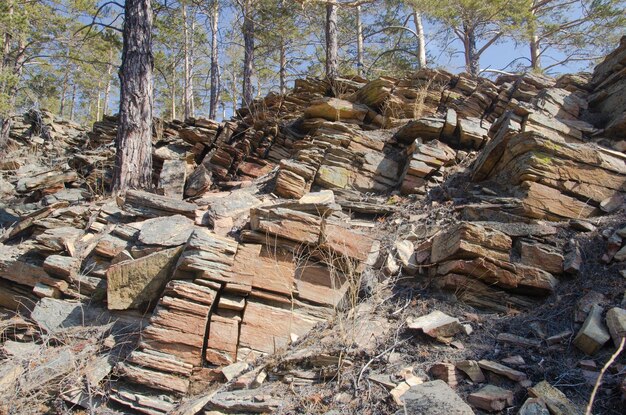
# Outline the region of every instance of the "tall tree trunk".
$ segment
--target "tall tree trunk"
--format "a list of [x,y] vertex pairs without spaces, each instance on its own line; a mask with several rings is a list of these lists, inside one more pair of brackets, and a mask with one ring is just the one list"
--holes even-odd
[[540,41],[539,37],[537,33],[537,23],[535,19],[536,14],[538,5],[537,1],[533,1],[530,10],[530,16],[528,24],[530,41],[529,43],[531,67],[534,71],[538,71],[541,66],[540,56],[541,54]]
[[60,100],[59,114],[62,118],[64,115],[66,98],[69,81],[70,65],[66,65],[65,68],[64,75],[62,83],[62,88]]
[[116,142],[116,153],[113,180],[113,190],[117,192],[124,191],[130,188],[151,188],[152,162],[151,153],[152,149],[153,95],[152,15],[151,0],[125,0],[125,18],[123,30],[123,40],[122,63],[119,74],[120,82],[120,114]]
[[86,120],[90,120],[92,115],[93,97],[93,94],[89,94],[88,99],[88,105],[85,118]]
[[210,77],[211,81],[210,94],[209,117],[211,119],[216,119],[217,108],[219,99],[219,79],[218,34],[219,6],[218,0],[213,0],[211,12],[211,38]]
[[[0,112],[0,152],[4,151],[8,144],[9,135],[11,126],[11,118],[9,112],[9,108],[6,111]],[[12,35],[9,29],[3,35],[2,59],[0,62],[0,75],[9,70],[10,64],[10,51]],[[12,26],[13,6],[13,0],[10,0],[8,14],[9,26]],[[0,84],[0,93],[6,93],[8,85],[2,76],[2,81]]]
[[72,93],[70,103],[70,121],[74,121],[75,110],[75,106],[77,90],[77,85],[75,79],[73,79],[72,82]]
[[417,35],[417,47],[418,61],[419,69],[425,68],[427,66],[426,55],[426,45],[424,29],[422,21],[421,13],[414,9],[413,12],[413,18],[415,27],[415,31]]
[[[18,89],[21,79],[26,58],[26,43],[24,39],[20,37],[17,49],[15,52],[15,57],[13,69],[14,80],[8,91],[9,97],[9,106],[8,104],[9,111],[14,111],[16,104]],[[0,119],[0,150],[4,149],[8,143],[9,135],[12,124],[12,120],[8,111],[5,117]]]
[[243,29],[244,47],[244,58],[242,98],[242,107],[250,108],[253,100],[252,84],[252,80],[254,68],[254,22],[252,14],[253,10],[253,0],[245,0],[243,13],[244,15]]
[[171,107],[171,120],[175,120],[176,118],[176,82],[176,67],[173,63],[171,69],[172,71],[171,76],[172,74],[170,85]]
[[537,72],[541,67],[541,63],[540,54],[541,52],[540,47],[539,38],[536,34],[532,34],[530,42],[530,48],[531,68]]
[[96,115],[93,120],[94,121],[98,121],[101,117],[102,104],[101,97],[101,79],[98,83],[97,91],[97,100],[96,111]]
[[232,80],[231,85],[233,108],[233,114],[236,114],[237,110],[237,106],[239,101],[239,98],[236,91],[237,91],[238,82],[237,77],[235,73],[232,73]]
[[107,66],[107,77],[105,89],[103,105],[102,118],[107,114],[109,107],[109,101],[111,85],[111,78],[113,66],[113,50],[112,47],[109,51],[109,60]]
[[479,56],[477,52],[476,45],[476,39],[475,35],[474,28],[469,25],[464,24],[464,28],[465,40],[464,44],[465,48],[465,53],[466,69],[469,74],[474,77],[477,77],[479,73]]
[[356,8],[356,14],[357,36],[357,73],[359,76],[363,76],[364,62],[364,51],[363,44],[364,46],[363,32],[361,11],[361,7],[359,4]]
[[283,96],[287,93],[286,80],[286,68],[287,64],[286,49],[285,40],[281,36],[280,45],[280,51],[279,49],[280,57],[279,79],[280,83],[280,92]]
[[195,117],[195,101],[193,81],[194,77],[194,64],[195,66],[194,58],[195,42],[194,44],[195,32],[195,8],[191,8],[191,13],[190,35],[189,62],[189,95],[190,105],[191,117]]
[[189,37],[188,22],[187,7],[184,1],[181,5],[183,24],[184,44],[183,48],[184,60],[184,92],[183,96],[184,116],[185,119],[191,117],[191,94],[190,70],[189,47]]
[[326,65],[326,77],[331,80],[332,80],[338,77],[338,40],[337,17],[337,5],[334,3],[327,3],[326,8]]
[[[11,65],[11,58],[10,54],[12,35],[10,31],[11,29],[14,11],[13,4],[13,0],[10,0],[8,12],[9,30],[5,31],[3,35],[2,60],[0,62],[0,73],[8,69]],[[0,87],[0,92],[6,92],[6,82],[3,78]]]

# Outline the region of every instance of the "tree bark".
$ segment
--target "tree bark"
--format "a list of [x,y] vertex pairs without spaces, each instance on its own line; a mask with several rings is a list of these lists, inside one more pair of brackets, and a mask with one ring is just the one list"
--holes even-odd
[[101,79],[98,83],[98,86],[96,91],[97,95],[96,115],[95,116],[93,120],[94,121],[98,121],[101,117],[102,104],[101,95]]
[[111,85],[111,78],[113,66],[113,51],[111,48],[109,51],[109,61],[107,65],[107,77],[104,96],[103,108],[102,115],[102,119],[106,116],[109,108],[109,101]]
[[413,18],[415,27],[415,31],[417,35],[417,43],[418,65],[418,69],[422,69],[427,66],[426,53],[426,45],[424,29],[422,21],[421,13],[414,9],[413,14]]
[[[11,124],[11,119],[8,109],[6,113],[0,113],[0,152],[4,151],[8,144],[9,135]],[[8,70],[10,63],[10,50],[12,35],[8,29],[3,35],[2,59],[0,62],[0,74]],[[11,0],[10,3],[8,12],[9,22],[12,22],[13,10],[13,1]],[[7,85],[4,79],[0,85],[0,93],[6,93]]]
[[242,107],[250,108],[253,100],[252,84],[252,80],[254,69],[254,36],[255,26],[252,14],[253,12],[253,0],[245,0],[243,13],[244,17],[243,27],[244,49],[244,58],[242,98]]
[[188,22],[187,7],[184,1],[181,5],[183,24],[183,31],[184,43],[183,47],[184,63],[184,92],[183,96],[184,118],[186,119],[192,116],[191,113],[191,91],[190,72],[189,49],[189,35]]
[[170,85],[171,107],[171,120],[175,120],[176,118],[176,83],[175,85],[176,79],[176,68],[175,64],[172,64],[172,76]]
[[237,106],[239,101],[239,98],[236,91],[237,91],[238,82],[236,74],[232,73],[232,77],[231,88],[232,93],[233,111],[233,115],[236,114],[237,110]]
[[283,96],[287,93],[286,80],[286,68],[287,64],[286,51],[286,47],[284,38],[281,38],[280,45],[280,66],[279,70],[280,92]]
[[195,35],[195,8],[192,8],[191,11],[190,39],[189,46],[190,44],[189,55],[189,95],[190,103],[191,117],[195,117],[195,101],[193,81],[194,75],[194,53],[195,45],[194,41]]
[[64,73],[64,75],[62,83],[62,88],[60,100],[59,114],[62,118],[64,116],[65,108],[65,104],[69,79],[70,65],[66,65]]
[[539,40],[537,35],[533,34],[531,37],[530,46],[531,68],[536,71],[540,69],[541,67],[540,51],[540,47]]
[[474,28],[469,25],[464,24],[464,28],[465,40],[464,44],[465,48],[465,53],[466,69],[469,74],[473,77],[477,77],[479,73],[479,56],[477,52],[476,45],[476,39],[474,31]]
[[[18,46],[15,52],[15,58],[13,68],[13,74],[16,78],[8,91],[9,97],[9,110],[14,110],[16,105],[17,96],[19,83],[21,79],[26,58],[26,41],[21,37],[18,42]],[[7,110],[7,114],[3,117],[0,117],[0,150],[4,150],[8,143],[9,135],[12,123],[12,119]]]
[[326,77],[330,80],[336,79],[338,76],[338,40],[337,17],[337,5],[334,3],[327,3],[326,8],[326,65]]
[[357,36],[357,72],[358,76],[363,76],[364,62],[364,46],[363,31],[361,11],[361,7],[360,5],[356,7],[356,14]]
[[151,155],[152,143],[153,103],[152,15],[151,0],[126,0],[123,33],[122,63],[119,74],[120,82],[120,98],[119,123],[116,140],[116,153],[113,180],[113,190],[118,193],[131,188],[151,188],[152,162]]
[[219,99],[219,68],[218,31],[219,9],[219,4],[218,0],[213,0],[211,15],[211,56],[210,77],[211,81],[210,94],[209,117],[211,119],[216,119],[216,116]]
[[72,93],[70,103],[70,121],[74,121],[75,109],[75,105],[77,89],[77,85],[75,80],[74,78],[75,74],[73,75],[72,84]]

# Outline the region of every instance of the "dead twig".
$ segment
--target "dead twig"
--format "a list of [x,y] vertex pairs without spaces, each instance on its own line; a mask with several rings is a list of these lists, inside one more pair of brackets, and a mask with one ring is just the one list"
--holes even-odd
[[406,342],[412,338],[409,337],[402,340],[394,342],[394,344],[386,349],[382,352],[371,359],[365,364],[359,373],[359,375],[356,381],[355,387],[358,391],[360,381],[364,372],[369,366],[369,365],[397,347],[398,346]]
[[585,415],[591,415],[592,408],[595,398],[597,392],[600,386],[603,377],[608,368],[613,364],[616,359],[623,350],[626,342],[626,337],[621,339],[619,347],[606,363],[603,367],[596,381],[590,397],[590,400],[586,408]]

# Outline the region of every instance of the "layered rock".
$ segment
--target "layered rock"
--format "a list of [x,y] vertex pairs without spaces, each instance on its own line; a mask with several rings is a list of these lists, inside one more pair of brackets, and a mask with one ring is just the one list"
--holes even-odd
[[570,218],[586,218],[599,215],[602,202],[623,194],[626,190],[626,158],[623,154],[591,145],[560,142],[536,133],[503,133],[494,138],[480,155],[475,164],[472,177],[474,181],[491,181],[509,188],[510,193],[520,199],[521,205],[514,209],[515,213],[533,218],[559,220]]
[[623,69],[626,64],[626,36],[621,38],[619,47],[609,54],[595,69],[590,84],[592,91],[589,100],[590,113],[587,117],[598,127],[603,129],[603,135],[609,138],[623,140],[626,135],[626,80],[623,75]]
[[[545,296],[553,293],[558,281],[553,275],[541,269],[511,261],[513,247],[511,238],[502,232],[469,222],[462,222],[433,237],[430,258],[432,263],[437,265],[432,271],[440,286],[446,289],[457,291],[463,301],[482,308],[506,309],[507,306],[524,307],[532,303],[519,295],[538,297]],[[503,290],[511,294],[497,294],[497,290]]]

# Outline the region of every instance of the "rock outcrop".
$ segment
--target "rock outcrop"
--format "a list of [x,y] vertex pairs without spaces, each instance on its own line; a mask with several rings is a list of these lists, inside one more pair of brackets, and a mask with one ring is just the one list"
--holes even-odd
[[[418,374],[409,366],[393,373],[373,373],[371,368],[412,342],[464,351],[463,341],[483,328],[477,309],[508,316],[532,312],[560,299],[562,285],[579,300],[569,330],[545,329],[543,314],[532,324],[532,338],[512,331],[489,332],[489,343],[536,353],[561,352],[569,341],[584,353],[598,355],[619,344],[624,336],[624,306],[600,294],[572,293],[572,278],[599,278],[599,271],[589,271],[590,234],[607,246],[597,260],[615,275],[626,259],[623,222],[626,173],[623,70],[626,41],[597,67],[593,75],[566,75],[556,79],[536,74],[504,75],[494,81],[427,69],[400,78],[316,80],[298,80],[289,95],[271,94],[222,124],[201,118],[154,123],[153,191],[130,190],[113,200],[108,195],[117,118],[107,116],[89,131],[44,112],[14,118],[10,158],[1,162],[0,307],[31,317],[32,323],[12,318],[11,342],[26,342],[80,326],[84,309],[141,329],[128,352],[119,338],[105,338],[106,349],[120,351],[94,383],[101,385],[110,372],[115,378],[106,394],[118,407],[147,414],[182,413],[261,413],[280,410],[280,397],[255,393],[265,382],[297,386],[345,380],[342,371],[350,369],[354,391],[359,391],[365,378],[383,388],[389,406],[377,411],[394,413],[399,405],[421,413],[474,413],[461,397],[478,410],[499,411],[514,404],[522,387],[532,396],[522,407],[540,412],[565,407],[577,414],[579,407],[546,381],[533,385],[521,356],[467,355],[430,363]],[[440,311],[418,298],[432,293],[467,306],[463,315]],[[77,381],[62,399],[92,409],[104,402],[87,400],[85,387]],[[0,380],[12,385],[28,363],[12,363]],[[185,399],[222,383],[230,385],[196,401]],[[378,287],[386,292],[370,302],[359,303]],[[329,402],[350,402],[354,395],[337,393]],[[382,311],[390,298],[401,299],[392,311]],[[102,335],[111,331],[100,318],[94,318]],[[585,379],[598,378],[585,362]],[[32,160],[32,154],[46,155],[45,163]],[[194,410],[175,413],[181,402]],[[426,383],[422,371],[439,380]],[[394,344],[385,343],[390,337],[396,323]],[[552,374],[543,366],[540,379]],[[622,278],[611,286],[623,288]]]

